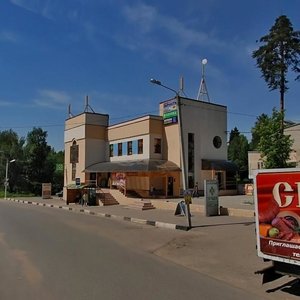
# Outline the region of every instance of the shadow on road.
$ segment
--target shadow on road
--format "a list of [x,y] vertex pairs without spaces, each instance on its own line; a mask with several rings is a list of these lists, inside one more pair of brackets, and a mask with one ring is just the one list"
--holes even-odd
[[211,224],[206,224],[194,226],[191,227],[193,228],[210,227],[222,226],[229,225],[243,225],[248,226],[256,223],[254,221],[250,221],[248,222],[237,222],[227,223]]
[[283,292],[293,295],[298,296],[300,296],[300,279],[294,279],[284,284],[272,289],[267,290],[266,292],[268,293],[272,293],[277,291],[280,290]]

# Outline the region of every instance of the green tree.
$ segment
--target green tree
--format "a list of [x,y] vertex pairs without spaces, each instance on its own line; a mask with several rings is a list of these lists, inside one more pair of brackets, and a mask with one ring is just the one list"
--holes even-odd
[[256,125],[252,130],[252,136],[254,135],[256,139],[259,137],[259,140],[257,144],[257,150],[261,152],[261,156],[264,162],[265,168],[283,168],[288,167],[288,161],[290,154],[292,150],[293,141],[290,136],[291,135],[286,135],[280,130],[281,126],[281,121],[283,118],[283,113],[278,111],[274,107],[271,118],[265,115],[258,117],[258,122],[257,120]]
[[15,159],[14,163],[9,164],[8,173],[9,182],[8,191],[13,192],[25,193],[32,192],[30,193],[40,194],[41,190],[41,184],[44,182],[51,182],[53,187],[53,193],[61,190],[63,186],[63,175],[64,151],[55,152],[46,142],[47,134],[48,133],[39,128],[35,128],[27,134],[27,138],[19,138],[16,132],[9,130],[0,132],[0,190],[4,188],[6,166],[6,162]]
[[12,130],[8,130],[0,132],[0,168],[1,188],[5,186],[3,184],[5,180],[6,166],[7,161],[14,159],[17,160],[13,163],[9,164],[8,173],[9,183],[8,187],[8,191],[11,192],[17,188],[15,187],[21,185],[22,180],[22,176],[20,176],[22,168],[23,156],[23,152],[24,138],[19,138],[16,132]]
[[253,128],[251,129],[252,137],[249,147],[249,148],[251,151],[256,150],[258,150],[258,145],[260,141],[262,132],[261,128],[265,126],[265,125],[269,120],[269,118],[267,114],[261,114],[257,119]]
[[26,170],[28,181],[30,185],[30,189],[33,193],[37,194],[41,194],[41,184],[44,182],[51,182],[53,174],[55,170],[55,164],[49,155],[51,151],[51,147],[47,143],[47,132],[42,130],[41,128],[33,128],[33,130],[27,134],[26,143],[24,151],[26,160]]
[[52,183],[52,192],[55,193],[61,191],[63,187],[64,183],[64,151],[55,152],[54,149],[52,149],[49,155],[49,160],[52,161],[55,166],[55,171],[53,172]]
[[[268,35],[261,37],[259,41],[264,44],[258,48],[260,49],[253,52],[252,57],[256,59],[257,65],[261,70],[262,76],[267,83],[270,90],[279,90],[280,94],[280,110],[283,115],[284,109],[284,98],[285,94],[288,89],[288,85],[287,74],[290,69],[297,74],[300,73],[299,63],[300,49],[300,31],[294,31],[293,27],[289,19],[284,14],[276,19],[275,23],[270,30]],[[296,80],[299,80],[300,75],[296,75]],[[283,126],[283,119],[282,124]]]
[[247,139],[245,135],[240,134],[240,133],[236,126],[230,133],[229,143],[228,148],[228,159],[233,162],[238,166],[239,172],[241,179],[247,177],[248,169],[248,156],[249,144]]

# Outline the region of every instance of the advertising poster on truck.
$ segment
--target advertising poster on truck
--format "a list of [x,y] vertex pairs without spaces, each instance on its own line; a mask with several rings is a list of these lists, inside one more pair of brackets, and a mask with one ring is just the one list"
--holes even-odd
[[262,170],[255,173],[254,181],[255,191],[254,189],[256,216],[257,247],[259,256],[267,259],[300,265],[300,169],[276,169],[271,170]]

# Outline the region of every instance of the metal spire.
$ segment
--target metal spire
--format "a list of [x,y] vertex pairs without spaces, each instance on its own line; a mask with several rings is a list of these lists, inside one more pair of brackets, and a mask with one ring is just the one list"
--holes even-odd
[[207,59],[203,59],[201,63],[202,63],[202,76],[198,93],[197,100],[203,101],[210,102],[210,100],[206,84],[205,79],[205,66],[207,63],[208,62]]

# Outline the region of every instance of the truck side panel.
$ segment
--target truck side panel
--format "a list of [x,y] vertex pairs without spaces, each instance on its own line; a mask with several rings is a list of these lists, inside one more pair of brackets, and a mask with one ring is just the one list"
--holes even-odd
[[267,259],[279,262],[300,266],[300,175],[300,169],[282,169],[260,170],[255,173],[254,180],[254,192],[256,219],[256,224],[257,244],[258,256]]

